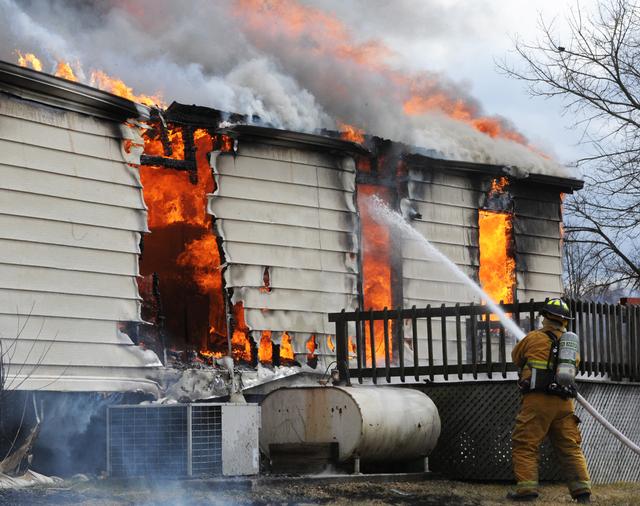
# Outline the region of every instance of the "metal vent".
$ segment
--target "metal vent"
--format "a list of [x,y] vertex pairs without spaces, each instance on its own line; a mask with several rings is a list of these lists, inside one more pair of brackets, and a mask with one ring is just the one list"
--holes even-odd
[[193,405],[191,408],[191,421],[192,475],[218,474],[222,474],[222,406],[217,406]]
[[[107,467],[109,475],[115,477],[163,476],[199,476],[255,474],[258,470],[257,452],[259,423],[259,407],[255,405],[208,404],[199,404],[116,406],[109,407],[107,419]],[[223,444],[223,428],[226,420],[227,427],[245,427],[242,444],[253,451],[244,456],[232,447],[238,443],[236,433],[230,434]]]

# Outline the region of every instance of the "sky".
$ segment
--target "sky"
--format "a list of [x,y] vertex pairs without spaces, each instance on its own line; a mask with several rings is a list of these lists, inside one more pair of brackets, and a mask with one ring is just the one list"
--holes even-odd
[[[436,151],[448,158],[519,166],[533,172],[572,175],[557,164],[568,165],[585,153],[571,115],[564,115],[561,101],[530,97],[523,83],[503,75],[495,63],[504,60],[516,67],[520,63],[513,51],[513,38],[533,42],[539,35],[538,18],[557,19],[558,36],[563,37],[563,18],[576,1],[430,0],[191,0],[183,2],[168,0],[119,0],[89,1],[0,0],[0,59],[16,62],[16,50],[34,53],[43,60],[44,70],[52,72],[59,61],[69,61],[83,82],[94,82],[91,72],[97,68],[122,79],[138,93],[161,93],[164,100],[205,105],[233,112],[259,115],[264,121],[282,128],[310,131],[320,128],[341,128],[345,123],[378,135]],[[594,0],[580,1],[582,9],[594,6]],[[540,151],[550,156],[551,160],[537,155]]]

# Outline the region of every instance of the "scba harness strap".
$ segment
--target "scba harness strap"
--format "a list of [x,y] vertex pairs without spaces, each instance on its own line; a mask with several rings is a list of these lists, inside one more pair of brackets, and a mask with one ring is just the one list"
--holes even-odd
[[548,358],[546,362],[537,360],[529,360],[527,363],[531,370],[531,380],[522,393],[541,392],[566,398],[574,398],[578,395],[575,386],[564,386],[559,384],[556,378],[556,370],[558,362],[559,340],[552,331],[545,331],[551,342]]

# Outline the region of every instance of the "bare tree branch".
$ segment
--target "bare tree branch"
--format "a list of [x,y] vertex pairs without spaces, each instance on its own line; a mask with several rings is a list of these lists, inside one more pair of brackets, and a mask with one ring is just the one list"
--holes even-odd
[[640,289],[640,256],[635,242],[640,238],[640,8],[631,0],[604,0],[592,14],[577,1],[564,21],[570,35],[559,36],[558,21],[539,20],[540,36],[538,41],[530,43],[514,39],[514,48],[520,64],[517,68],[507,61],[497,64],[508,76],[524,81],[533,96],[564,98],[565,112],[575,117],[575,126],[583,129],[583,141],[593,151],[576,163],[585,176],[585,188],[581,194],[570,196],[565,200],[566,236],[564,243],[565,280],[568,290],[574,295],[612,288]]

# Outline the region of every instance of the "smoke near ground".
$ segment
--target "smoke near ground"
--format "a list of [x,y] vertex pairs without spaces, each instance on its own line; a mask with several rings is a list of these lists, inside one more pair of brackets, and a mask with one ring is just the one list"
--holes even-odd
[[536,153],[508,121],[486,114],[464,87],[428,70],[421,70],[381,40],[380,33],[397,40],[435,36],[446,30],[462,34],[471,30],[463,18],[453,22],[443,1],[416,2],[408,0],[393,2],[370,1],[268,0],[189,1],[155,0],[87,2],[81,0],[58,2],[39,0],[0,0],[0,59],[16,62],[16,50],[35,53],[43,62],[43,70],[52,73],[59,61],[68,61],[82,81],[87,81],[90,70],[99,69],[122,79],[139,93],[161,93],[165,100],[196,104],[260,117],[262,121],[282,128],[309,131],[349,124],[373,134],[436,151],[448,158],[517,166],[539,173],[559,173],[563,170],[556,163]]

